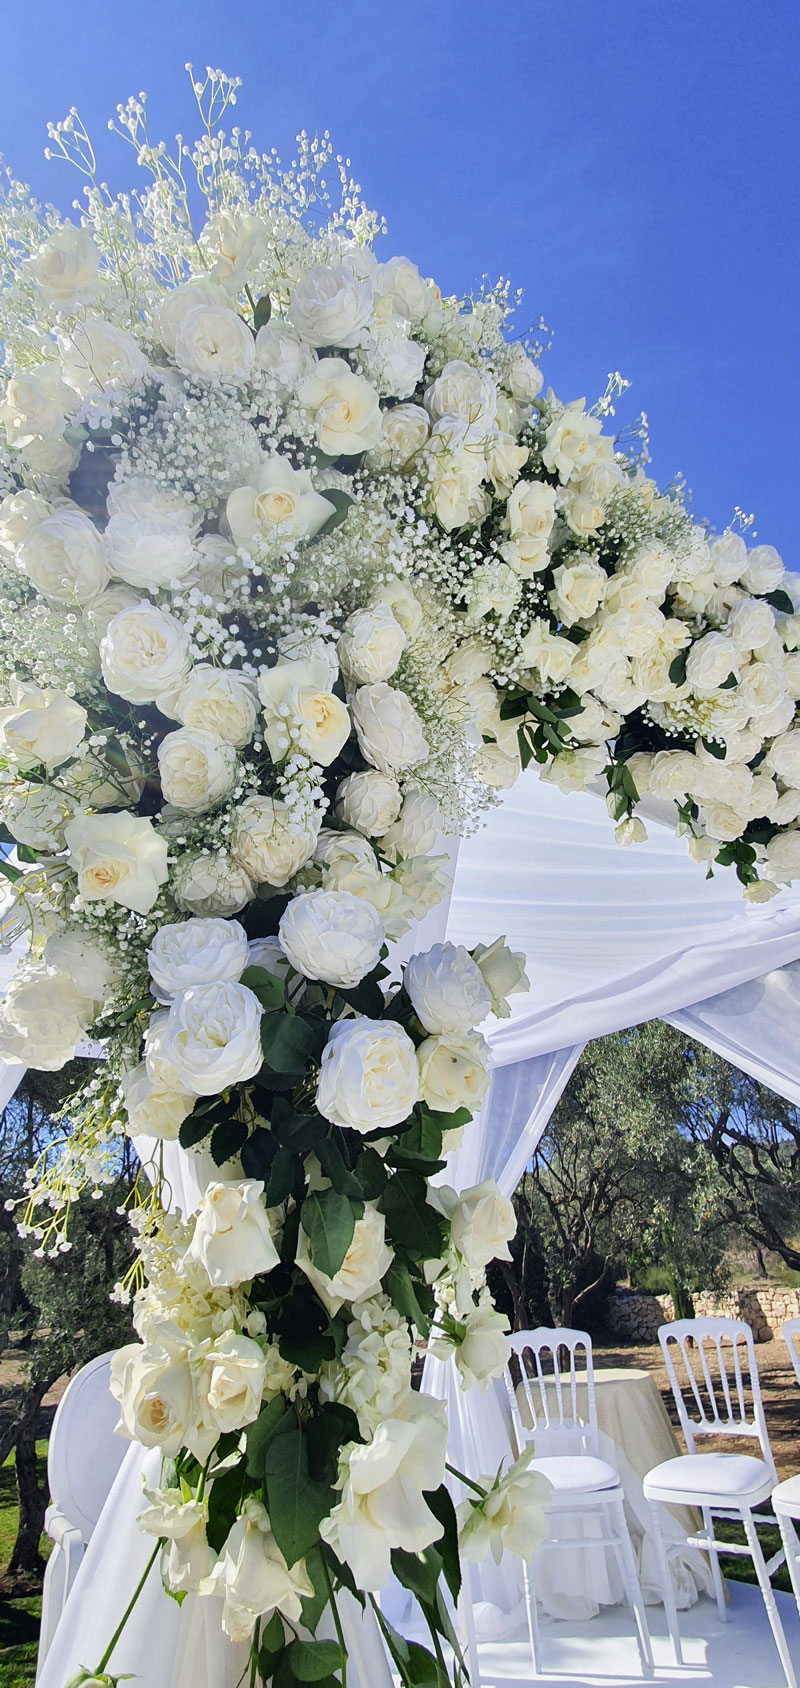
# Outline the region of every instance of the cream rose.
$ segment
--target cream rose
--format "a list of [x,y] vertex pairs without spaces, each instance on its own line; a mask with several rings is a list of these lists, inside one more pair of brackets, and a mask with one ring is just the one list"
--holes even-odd
[[472,429],[475,439],[481,435],[488,436],[495,416],[497,404],[497,388],[491,377],[479,367],[458,359],[454,359],[445,364],[439,376],[427,389],[424,396],[425,406],[435,423],[443,418],[457,417]]
[[239,670],[217,668],[210,664],[197,664],[175,695],[171,705],[177,719],[186,727],[211,732],[226,743],[241,749],[252,740],[258,714],[254,681]]
[[261,1006],[256,996],[247,987],[228,979],[190,987],[172,1002],[162,1042],[163,1053],[184,1088],[194,1096],[213,1095],[255,1076],[263,1062],[260,1037]]
[[312,538],[333,514],[335,506],[315,490],[309,470],[296,470],[285,456],[274,454],[264,459],[252,482],[231,492],[226,503],[227,522],[236,545],[248,551],[257,551],[260,546],[281,550],[295,544],[297,540]]
[[480,971],[465,947],[447,943],[437,943],[429,950],[411,957],[404,970],[403,982],[418,1019],[426,1032],[431,1034],[468,1033],[484,1020],[491,1010],[491,998]]
[[161,694],[174,692],[185,682],[189,673],[189,640],[185,629],[172,615],[147,602],[121,611],[111,618],[100,646],[100,657],[104,681],[110,691],[133,703],[154,702]]
[[59,440],[63,433],[66,419],[77,406],[78,401],[74,391],[62,381],[59,365],[52,363],[46,363],[21,372],[9,379],[0,408],[0,421],[4,422],[9,443],[13,448],[25,448],[35,439]]
[[193,986],[224,981],[238,981],[249,961],[248,938],[239,921],[210,918],[194,918],[160,927],[147,953],[149,971],[157,990],[167,999]]
[[197,1395],[201,1419],[213,1433],[214,1439],[253,1422],[259,1415],[266,1376],[267,1362],[260,1346],[248,1336],[228,1331],[211,1344],[203,1356],[197,1379]]
[[346,348],[358,344],[362,331],[370,319],[373,301],[373,288],[370,280],[358,278],[350,266],[340,265],[312,265],[300,278],[293,289],[289,306],[289,316],[300,337],[314,347],[336,346]]
[[166,840],[156,832],[150,819],[124,812],[99,814],[85,814],[72,819],[64,830],[71,865],[77,874],[79,894],[84,901],[108,900],[141,914],[147,913],[157,899],[160,888],[168,876]]
[[712,697],[737,668],[737,653],[734,643],[722,633],[712,631],[706,634],[689,648],[686,665],[686,680],[697,696]]
[[800,729],[794,729],[777,737],[767,751],[766,760],[768,766],[786,786],[800,788]]
[[403,403],[384,410],[382,414],[380,438],[370,452],[369,462],[375,469],[401,469],[407,466],[426,443],[430,432],[430,422],[426,411],[420,405]]
[[279,1261],[263,1199],[263,1182],[246,1180],[212,1182],[207,1187],[195,1221],[192,1239],[186,1252],[186,1258],[202,1267],[213,1288],[233,1288],[273,1269]]
[[566,406],[547,426],[542,460],[547,470],[558,473],[560,481],[565,485],[573,476],[583,474],[592,464],[601,446],[601,419],[584,412],[582,399]]
[[235,782],[237,765],[236,751],[215,734],[204,729],[181,727],[163,738],[158,748],[157,757],[162,791],[165,801],[174,807],[187,813],[204,814],[231,792]]
[[431,304],[431,292],[428,284],[420,275],[417,266],[408,258],[397,256],[380,265],[377,273],[375,285],[382,298],[388,299],[395,314],[411,323],[419,322],[426,316]]
[[478,967],[491,999],[491,1011],[497,1018],[508,1018],[510,1014],[507,996],[530,990],[530,982],[525,971],[526,959],[524,954],[512,951],[507,945],[505,937],[499,937],[491,945],[477,944],[473,950],[473,959]]
[[178,332],[185,317],[201,305],[228,306],[229,301],[223,288],[207,276],[200,276],[167,290],[153,315],[153,331],[160,344],[174,358]]
[[183,856],[176,867],[173,889],[178,906],[192,914],[203,917],[236,915],[254,898],[255,888],[249,877],[228,852],[221,850],[213,853]]
[[480,1036],[448,1034],[444,1036],[428,1036],[417,1050],[420,1078],[420,1092],[427,1105],[436,1111],[452,1112],[463,1106],[475,1113],[488,1089],[489,1077],[487,1069],[488,1047]]
[[18,551],[28,532],[33,530],[51,511],[47,501],[36,492],[26,489],[16,493],[6,495],[0,502],[0,556],[13,567],[18,567]]
[[426,1395],[410,1393],[391,1418],[382,1423],[366,1445],[350,1444],[341,1501],[321,1526],[321,1533],[343,1563],[348,1564],[360,1589],[379,1591],[390,1578],[392,1549],[397,1547],[418,1555],[440,1538],[444,1529],[428,1508],[424,1495],[437,1489],[443,1480],[447,1441],[447,1422],[443,1404]]
[[88,230],[65,221],[26,263],[27,271],[41,296],[50,303],[63,307],[90,296],[96,289],[99,277],[100,252]]
[[112,1355],[109,1386],[112,1395],[120,1407],[120,1420],[116,1428],[118,1432],[146,1447],[158,1447],[165,1458],[174,1458],[185,1441],[194,1417],[194,1390],[191,1370],[183,1351],[159,1345],[145,1346],[135,1343],[119,1349]]
[[431,1344],[431,1351],[439,1359],[453,1358],[463,1390],[476,1386],[484,1393],[493,1380],[501,1376],[508,1364],[510,1349],[506,1334],[507,1322],[505,1316],[490,1305],[482,1305],[470,1310],[463,1322],[463,1333],[457,1341],[439,1338]]
[[380,604],[371,608],[354,611],[347,619],[337,645],[337,650],[342,669],[357,686],[388,680],[397,667],[406,643],[406,635],[387,604]]
[[451,1241],[470,1269],[476,1271],[484,1269],[494,1259],[510,1260],[509,1243],[516,1234],[517,1220],[513,1204],[502,1195],[494,1179],[488,1179],[455,1195],[448,1207]]
[[41,762],[51,771],[74,756],[84,737],[87,721],[87,711],[72,698],[63,692],[41,689],[12,675],[10,682],[11,704],[0,709],[0,745],[9,761],[23,771]]
[[374,593],[373,603],[387,603],[406,635],[407,640],[412,641],[416,639],[422,630],[424,623],[424,616],[421,604],[412,589],[408,580],[404,577],[396,577],[388,581],[382,582]]
[[28,531],[19,549],[19,565],[37,590],[57,603],[90,605],[107,583],[108,575],[101,537],[94,525],[81,511],[58,510],[45,517]]
[[295,391],[301,382],[312,370],[317,359],[315,351],[303,341],[289,323],[273,318],[259,329],[256,336],[255,353],[256,367],[272,377],[282,391],[287,394]]
[[67,973],[33,964],[19,968],[6,990],[2,1010],[2,1035],[3,1058],[19,1060],[32,1067],[48,1071],[60,1070],[74,1055],[76,1045],[97,1013],[95,1001],[78,990]]
[[231,847],[234,858],[256,884],[268,884],[277,888],[284,886],[312,855],[316,841],[316,831],[306,829],[297,833],[290,825],[290,814],[284,802],[268,796],[252,795],[236,808],[236,820]]
[[537,396],[543,384],[543,377],[540,370],[527,353],[522,343],[514,343],[507,348],[503,369],[502,383],[515,401],[522,405],[529,405]]
[[132,1138],[141,1134],[172,1142],[178,1138],[181,1124],[194,1108],[195,1098],[187,1092],[175,1091],[151,1079],[144,1060],[123,1075],[121,1085],[128,1124],[128,1133]]
[[300,1229],[295,1263],[307,1277],[330,1314],[334,1316],[345,1302],[356,1303],[380,1293],[381,1281],[393,1259],[392,1251],[385,1241],[385,1219],[372,1202],[365,1202],[363,1216],[355,1222],[353,1237],[339,1269],[332,1277],[314,1267],[309,1241],[304,1230]]
[[424,857],[432,850],[441,829],[441,812],[436,797],[414,786],[406,788],[399,815],[380,837],[381,851],[388,860],[396,861],[400,855],[404,858]]
[[131,387],[141,380],[148,368],[146,357],[131,333],[97,317],[90,316],[74,326],[70,337],[62,346],[62,363],[65,379],[83,397],[114,386]]
[[302,1615],[302,1602],[315,1593],[302,1559],[288,1567],[272,1533],[267,1512],[262,1503],[251,1495],[245,1501],[240,1514],[233,1525],[211,1575],[200,1584],[200,1594],[218,1595],[223,1599],[221,1621],[223,1631],[234,1642],[248,1642],[258,1620],[268,1613],[281,1612],[291,1625],[298,1625]]
[[418,1098],[418,1071],[414,1043],[395,1021],[378,1021],[360,1017],[352,1021],[339,1021],[333,1025],[323,1054],[317,1091],[317,1105],[323,1116],[339,1126],[366,1133],[379,1129],[390,1129],[408,1118]]
[[285,911],[280,923],[279,934],[281,945],[291,965],[305,977],[349,989],[354,987],[377,965],[384,940],[384,927],[376,911],[369,902],[348,892],[311,891],[294,898]]
[[357,456],[377,445],[380,438],[382,426],[378,395],[368,381],[354,373],[344,359],[324,358],[319,361],[310,375],[304,379],[298,390],[299,403],[313,416],[319,449],[330,457]]
[[105,548],[107,564],[112,575],[143,591],[154,591],[183,582],[192,571],[197,560],[188,528],[177,523],[161,523],[157,520],[144,521],[138,516],[116,515],[111,517],[105,532]]
[[430,754],[421,719],[406,694],[383,681],[359,687],[351,703],[351,712],[361,750],[366,759],[385,774],[424,762]]
[[774,590],[782,585],[785,570],[782,560],[773,546],[761,545],[748,550],[746,565],[739,577],[742,585],[755,594],[765,594]]
[[330,690],[327,666],[317,658],[279,662],[276,666],[260,671],[257,690],[264,707],[263,716],[266,742],[273,762],[283,761],[293,747],[323,766],[327,766],[336,759],[350,735],[351,725],[346,705]]
[[230,306],[199,303],[181,316],[175,336],[174,357],[178,368],[187,376],[204,379],[239,382],[250,377],[254,361],[254,339],[250,328]]
[[568,627],[589,619],[594,615],[604,598],[607,582],[606,573],[598,563],[578,554],[573,562],[564,563],[553,571],[554,588],[549,594],[550,604],[555,614],[562,623]]
[[348,775],[339,784],[336,795],[336,815],[346,824],[371,837],[382,835],[396,821],[400,811],[402,800],[400,789],[395,779],[374,769],[368,769],[359,773]]

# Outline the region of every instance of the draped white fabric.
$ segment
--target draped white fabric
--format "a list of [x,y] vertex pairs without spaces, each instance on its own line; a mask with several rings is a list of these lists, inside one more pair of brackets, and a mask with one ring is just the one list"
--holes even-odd
[[796,1106],[800,1106],[800,1043],[795,1032],[800,1014],[800,963],[794,962],[667,1016],[668,1020],[681,1031],[705,1044],[733,1064],[782,1095]]

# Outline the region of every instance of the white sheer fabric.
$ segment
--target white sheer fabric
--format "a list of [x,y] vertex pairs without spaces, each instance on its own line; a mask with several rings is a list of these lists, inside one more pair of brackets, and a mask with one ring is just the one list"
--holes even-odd
[[793,1031],[800,1016],[800,963],[794,962],[667,1016],[668,1020],[681,1031],[705,1044],[733,1064],[785,1097],[796,1106],[800,1106],[800,1043]]

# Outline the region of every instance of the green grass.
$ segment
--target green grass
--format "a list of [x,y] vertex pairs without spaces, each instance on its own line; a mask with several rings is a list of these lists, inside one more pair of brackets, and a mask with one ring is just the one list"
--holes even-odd
[[[720,1556],[720,1565],[724,1577],[754,1585],[757,1581],[755,1569],[749,1556]],[[742,1526],[733,1520],[714,1519],[714,1534],[717,1540],[744,1543],[745,1538]],[[782,1545],[777,1525],[758,1525],[759,1540],[767,1562]],[[783,1563],[771,1578],[774,1590],[791,1593],[791,1584],[787,1567]]]
[[[35,1676],[41,1604],[41,1595],[37,1592],[14,1598],[0,1598],[0,1688],[30,1688]],[[0,1567],[8,1562],[16,1536],[17,1514],[13,1453],[0,1469]],[[39,1440],[36,1445],[41,1478],[44,1474],[47,1450],[47,1440]],[[42,1551],[45,1556],[51,1544],[43,1535]]]

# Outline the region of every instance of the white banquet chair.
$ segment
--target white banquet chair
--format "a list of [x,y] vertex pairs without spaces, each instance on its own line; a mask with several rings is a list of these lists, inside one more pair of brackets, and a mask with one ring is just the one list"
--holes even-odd
[[54,1544],[45,1568],[37,1674],[38,1678],[73,1582],[102,1509],[127,1450],[127,1442],[113,1433],[120,1414],[109,1389],[111,1352],[92,1359],[70,1381],[55,1414],[48,1447],[48,1483],[51,1500],[45,1515],[45,1530]]
[[[527,1469],[543,1474],[551,1484],[551,1494],[543,1509],[552,1526],[560,1519],[584,1520],[588,1512],[597,1516],[603,1533],[582,1536],[551,1534],[537,1551],[612,1549],[616,1555],[627,1600],[634,1614],[643,1675],[652,1676],[653,1664],[647,1619],[624,1509],[622,1484],[617,1470],[599,1455],[591,1338],[586,1332],[542,1327],[538,1330],[514,1333],[509,1338],[512,1354],[505,1373],[513,1430],[518,1454],[533,1441],[536,1455]],[[540,1673],[540,1645],[536,1599],[528,1562],[523,1560],[523,1583],[534,1677]]]
[[[782,1548],[766,1563],[757,1534],[756,1523],[773,1521],[753,1510],[769,1498],[777,1479],[763,1408],[752,1331],[744,1321],[724,1318],[694,1318],[663,1325],[658,1335],[688,1452],[661,1463],[646,1475],[643,1487],[653,1515],[653,1533],[659,1557],[666,1615],[677,1664],[683,1662],[675,1599],[668,1568],[659,1515],[659,1506],[694,1505],[702,1510],[703,1532],[687,1539],[709,1554],[720,1619],[727,1620],[726,1594],[719,1563],[719,1553],[751,1557],[788,1687],[798,1688],[770,1577],[785,1558]],[[705,1436],[747,1438],[758,1446],[757,1453],[697,1452],[696,1441]],[[714,1534],[714,1517],[738,1520],[743,1526],[747,1544],[718,1541]]]
[[800,1317],[795,1317],[783,1321],[781,1328],[783,1339],[798,1382],[800,1385]]

